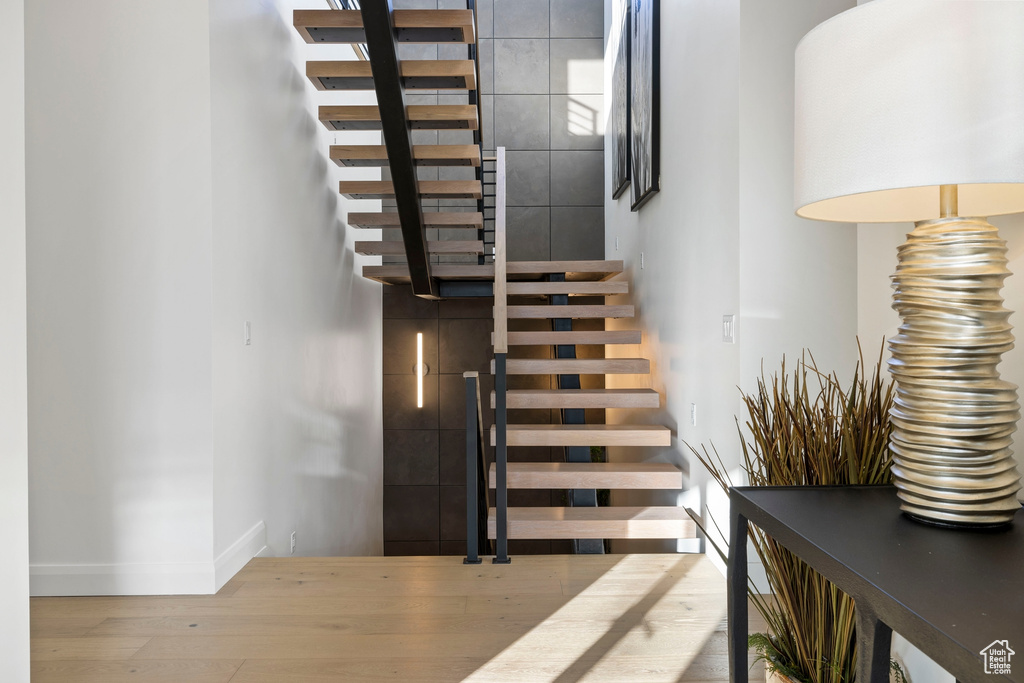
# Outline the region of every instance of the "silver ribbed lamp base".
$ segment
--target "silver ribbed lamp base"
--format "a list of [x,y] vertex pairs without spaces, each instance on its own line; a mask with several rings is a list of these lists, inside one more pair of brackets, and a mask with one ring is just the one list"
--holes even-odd
[[1016,385],[1000,380],[997,368],[1002,354],[1012,348],[1014,340],[1000,291],[1008,274],[1005,242],[999,238],[996,228],[983,219],[954,217],[920,222],[899,249],[899,264],[893,277],[893,306],[902,320],[898,335],[889,341],[892,358],[888,363],[896,384],[896,397],[891,413],[893,428],[891,444],[894,455],[893,473],[903,511],[923,521],[956,526],[990,526],[1010,523],[1020,504],[1015,497],[1021,485],[1010,448],[1020,414]]

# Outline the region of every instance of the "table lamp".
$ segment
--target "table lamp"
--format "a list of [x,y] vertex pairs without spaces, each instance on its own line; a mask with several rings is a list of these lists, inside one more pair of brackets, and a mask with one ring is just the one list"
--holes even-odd
[[914,221],[914,228],[898,251],[898,266],[892,278],[894,307],[902,323],[889,344],[896,397],[891,413],[894,480],[904,513],[922,522],[945,526],[989,527],[1009,524],[1020,505],[1016,496],[1021,481],[1010,450],[1020,413],[1015,385],[1001,380],[996,369],[1002,354],[1013,347],[1013,338],[1000,291],[1008,274],[1005,243],[985,217],[1024,211],[1024,0],[873,0],[822,23],[805,36],[796,49],[795,146],[795,199],[797,215],[816,220],[864,223]]

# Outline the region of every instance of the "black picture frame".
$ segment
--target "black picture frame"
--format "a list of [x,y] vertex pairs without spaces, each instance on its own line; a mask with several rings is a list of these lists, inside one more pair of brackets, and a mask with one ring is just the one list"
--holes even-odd
[[638,211],[660,188],[660,0],[631,0],[630,61],[629,73],[631,98],[630,111],[631,146],[630,151],[631,175],[631,211]]
[[611,194],[613,199],[618,199],[625,191],[630,183],[631,162],[630,157],[631,138],[630,119],[630,81],[629,77],[630,57],[630,19],[632,0],[613,0],[612,5],[611,53],[614,59],[612,73],[610,112],[612,134],[611,149]]

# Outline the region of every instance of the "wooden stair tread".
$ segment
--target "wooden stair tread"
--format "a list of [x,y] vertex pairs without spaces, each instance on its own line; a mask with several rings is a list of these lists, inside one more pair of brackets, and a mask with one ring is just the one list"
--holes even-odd
[[564,273],[569,280],[573,275],[590,274],[598,274],[609,276],[623,272],[623,264],[622,260],[612,261],[601,260],[581,261],[564,260],[566,261],[508,261],[507,266],[507,274],[512,275],[518,274],[541,275],[556,273]]
[[[393,11],[393,20],[398,42],[425,43],[476,43],[476,36],[473,10],[463,9],[447,10],[429,9],[419,10],[402,9]],[[365,43],[366,39],[360,10],[314,10],[293,10],[293,25],[307,43]]]
[[[479,240],[441,240],[441,241],[427,241],[428,253],[441,254],[483,254],[483,242]],[[353,250],[360,255],[406,255],[404,241],[356,241]]]
[[638,330],[575,330],[571,331],[509,331],[508,336],[509,346],[536,345],[593,345],[616,344],[640,344],[642,339],[642,332]]
[[[614,408],[660,408],[660,395],[653,389],[640,388],[634,389],[534,389],[509,390],[506,393],[506,408],[511,409],[532,409],[591,408],[595,409]],[[491,391],[490,408],[496,408],[496,393]]]
[[[536,463],[507,463],[507,487],[514,489],[665,489],[680,490],[683,483],[682,472],[676,466],[666,463],[585,463],[540,462]],[[492,463],[489,469],[489,487],[496,488],[496,465]]]
[[[595,359],[585,358],[559,359],[506,359],[506,373],[510,375],[537,374],[648,374],[650,370],[650,361],[645,358],[599,358]],[[494,374],[494,360],[491,359],[491,373]]]
[[[627,425],[585,424],[581,425],[543,424],[541,425],[507,425],[507,446],[671,446],[671,429],[658,425]],[[496,426],[492,424],[490,440],[492,446],[496,446]]]
[[[508,507],[508,538],[513,539],[632,538],[696,538],[696,525],[685,508],[668,506],[624,507]],[[488,512],[488,538],[496,539],[496,511],[491,507]]]
[[[409,126],[414,129],[441,130],[453,129],[478,130],[478,108],[474,105],[429,105],[408,105],[406,109]],[[330,130],[380,130],[381,124],[379,109],[376,105],[321,105],[318,109],[318,118],[324,126]]]
[[[430,199],[479,199],[482,195],[482,186],[479,180],[420,180],[418,184],[421,198]],[[339,181],[339,193],[351,199],[377,199],[394,197],[395,193],[392,181],[384,180],[380,181]]]
[[566,318],[580,319],[605,318],[630,318],[634,316],[634,307],[630,305],[517,305],[507,306],[507,319],[543,319]]
[[[475,280],[490,281],[494,280],[494,269],[492,264],[479,265],[467,264],[431,264],[431,276],[440,280],[446,280],[471,281]],[[410,281],[407,264],[389,264],[376,266],[363,266],[362,271],[363,277],[385,284],[408,284]]]
[[[565,273],[568,279],[579,280],[601,280],[621,272],[623,267],[622,261],[525,261],[507,263],[507,273],[510,279],[529,278],[552,273]],[[494,264],[476,265],[452,264],[436,264],[431,266],[431,276],[443,280],[494,280]],[[406,284],[410,281],[408,267],[404,264],[390,264],[377,266],[363,266],[362,273],[364,277],[386,284]]]
[[[452,90],[463,89],[476,90],[476,76],[475,65],[472,60],[403,60],[399,63],[402,82],[405,89]],[[361,60],[347,61],[309,61],[306,65],[306,76],[318,90],[374,90],[373,76],[370,62]]]
[[507,290],[508,295],[530,296],[535,295],[555,295],[559,294],[572,295],[594,295],[598,296],[629,293],[629,283],[625,280],[611,280],[598,282],[577,281],[559,282],[516,282],[508,283]]
[[[471,166],[475,167],[480,165],[480,154],[479,147],[475,145],[412,145],[414,161],[418,166]],[[383,167],[389,164],[385,145],[331,145],[329,156],[339,166],[364,167]]]
[[[479,212],[442,212],[424,211],[423,216],[426,227],[431,228],[460,229],[481,229],[483,225],[483,215]],[[351,227],[366,229],[397,228],[402,227],[397,212],[354,212],[347,215],[347,222]]]

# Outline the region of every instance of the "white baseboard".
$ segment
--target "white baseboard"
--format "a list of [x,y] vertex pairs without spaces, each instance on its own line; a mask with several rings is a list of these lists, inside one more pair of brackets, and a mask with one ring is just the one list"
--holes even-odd
[[39,565],[30,565],[30,595],[35,596],[143,595],[210,594],[214,592],[214,570],[212,562],[194,562],[190,563]]
[[267,554],[265,522],[260,521],[212,562],[89,564],[61,564],[47,565],[35,564],[30,566],[30,595],[35,596],[145,595],[203,595],[215,593],[254,556]]
[[215,577],[215,593],[254,557],[268,554],[266,527],[264,522],[260,521],[216,558],[214,563]]

